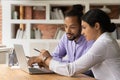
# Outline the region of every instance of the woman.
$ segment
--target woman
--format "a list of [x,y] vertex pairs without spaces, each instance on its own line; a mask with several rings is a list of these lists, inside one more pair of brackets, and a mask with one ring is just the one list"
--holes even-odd
[[[94,44],[92,46],[85,55],[78,59],[74,62],[70,63],[61,63],[51,58],[47,51],[42,50],[41,52],[43,53],[38,56],[44,59],[40,60],[40,63],[43,63],[49,67],[49,69],[59,74],[68,76],[72,76],[79,73],[83,73],[89,69],[91,68],[93,72],[96,79],[101,80],[119,80],[120,78],[120,70],[119,72],[120,66],[120,46],[119,48],[118,44],[115,39],[113,39],[110,35],[110,33],[114,31],[116,27],[115,26],[114,24],[110,22],[110,19],[106,13],[98,9],[94,9],[89,11],[82,17],[82,31],[81,33],[85,36],[86,40],[95,40]],[[46,56],[48,57],[45,57]]]
[[110,35],[110,33],[114,31],[116,27],[115,26],[114,24],[110,22],[110,19],[107,14],[102,11],[98,9],[93,9],[95,10],[91,10],[85,14],[82,18],[82,33],[86,38],[88,40],[95,40],[95,42],[91,48],[88,52],[86,56],[83,57],[83,59],[88,59],[84,61],[86,61],[86,64],[88,60],[88,64],[84,67],[92,67],[92,70],[94,74],[96,79],[101,80],[119,80],[120,78],[120,70],[119,72],[120,66],[120,49],[115,39],[113,39]]

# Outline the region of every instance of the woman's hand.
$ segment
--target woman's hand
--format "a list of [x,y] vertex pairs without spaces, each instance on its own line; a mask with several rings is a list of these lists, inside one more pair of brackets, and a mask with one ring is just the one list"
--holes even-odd
[[40,56],[32,56],[34,57],[29,57],[28,64],[30,67],[33,67],[33,64],[38,63],[40,68],[42,65],[39,64],[42,64],[42,58],[41,60]]
[[[28,64],[30,67],[33,67],[33,64],[37,63],[39,66],[40,67],[44,67],[48,68],[49,64],[49,60],[50,61],[52,57],[48,51],[44,49],[40,51],[40,55],[38,56],[29,57]],[[47,65],[45,62],[48,58],[48,60],[47,63],[48,61]]]

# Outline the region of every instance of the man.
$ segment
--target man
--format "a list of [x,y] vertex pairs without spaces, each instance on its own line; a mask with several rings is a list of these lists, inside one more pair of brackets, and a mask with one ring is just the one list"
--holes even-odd
[[[66,34],[64,34],[57,46],[54,52],[51,55],[48,51],[47,55],[46,53],[45,56],[48,56],[43,58],[41,57],[31,57],[29,61],[28,62],[28,63],[31,67],[33,63],[39,63],[39,67],[40,66],[42,65],[43,67],[42,63],[40,63],[41,61],[39,60],[43,60],[43,62],[48,59],[47,58],[49,56],[53,57],[51,58],[54,59],[63,63],[69,63],[74,61],[79,58],[86,53],[87,50],[92,46],[93,42],[94,41],[87,42],[83,36],[81,34],[81,17],[83,14],[82,9],[83,11],[83,7],[80,5],[74,5],[72,9],[71,11],[70,9],[70,11],[66,13],[64,22],[65,24],[65,30]],[[64,60],[65,55],[66,57]]]

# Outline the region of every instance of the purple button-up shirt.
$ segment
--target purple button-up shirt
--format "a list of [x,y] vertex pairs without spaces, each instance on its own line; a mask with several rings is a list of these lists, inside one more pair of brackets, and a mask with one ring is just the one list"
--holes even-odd
[[[86,41],[86,40],[84,36],[80,36],[80,37],[76,43],[73,39],[73,41],[68,40],[67,36],[65,35],[67,34],[64,34],[57,46],[54,51],[51,55],[53,56],[53,59],[63,62],[72,62],[79,58],[80,57],[84,54],[85,54],[88,49],[92,46],[93,42],[94,41],[88,41],[90,42]],[[66,59],[62,59],[66,56],[67,56]]]

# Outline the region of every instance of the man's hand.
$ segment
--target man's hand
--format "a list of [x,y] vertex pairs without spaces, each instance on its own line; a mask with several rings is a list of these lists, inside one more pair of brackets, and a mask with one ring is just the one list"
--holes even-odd
[[42,49],[40,55],[40,56],[51,57],[50,53],[46,50],[44,49]]

